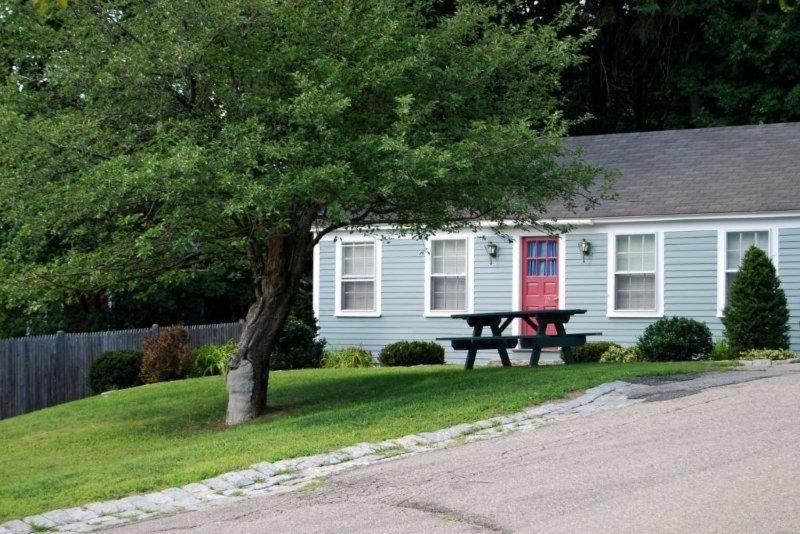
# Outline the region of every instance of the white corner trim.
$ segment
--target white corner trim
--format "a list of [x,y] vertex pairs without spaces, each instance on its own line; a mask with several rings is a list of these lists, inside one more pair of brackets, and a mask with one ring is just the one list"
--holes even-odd
[[[607,311],[606,316],[610,318],[660,318],[664,316],[664,230],[638,229],[634,227],[629,229],[609,231],[607,238]],[[656,238],[656,310],[637,310],[623,311],[615,309],[615,283],[616,261],[616,239],[618,235],[641,235],[644,234],[655,234]]]
[[[334,316],[339,317],[380,317],[382,308],[382,241],[373,237],[354,236],[340,236],[335,242],[335,274],[334,278],[335,306]],[[342,300],[341,290],[342,284],[342,243],[372,243],[374,247],[373,275],[374,283],[374,310],[364,311],[346,310],[342,310],[341,304]]]
[[[438,234],[425,240],[424,245],[424,261],[425,265],[424,274],[424,302],[423,317],[449,317],[453,314],[458,313],[470,313],[474,312],[474,251],[475,243],[474,234],[467,234],[459,233],[457,234]],[[431,242],[437,240],[464,240],[466,251],[466,264],[465,268],[466,278],[466,301],[467,309],[463,310],[431,310]]]
[[[512,287],[511,310],[521,310],[521,293],[522,289],[521,284],[521,259],[522,247],[521,243],[523,238],[520,234],[514,237],[512,248]],[[520,320],[514,320],[511,326],[513,335],[521,335]]]
[[320,317],[320,245],[318,242],[314,247],[313,251],[312,270],[312,307],[315,318],[319,321]]
[[768,231],[768,256],[772,262],[778,274],[780,266],[779,257],[779,237],[780,227],[761,221],[747,223],[742,223],[720,227],[717,231],[717,306],[716,315],[718,319],[722,317],[727,298],[726,274],[727,270],[727,234],[733,232],[743,232]]
[[559,309],[566,309],[566,261],[566,235],[562,234],[558,236],[558,258],[557,262],[558,282],[558,305]]

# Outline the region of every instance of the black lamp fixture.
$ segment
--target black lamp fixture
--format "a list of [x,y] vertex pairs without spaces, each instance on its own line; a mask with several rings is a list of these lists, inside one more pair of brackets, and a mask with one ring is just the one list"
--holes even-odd
[[485,249],[487,254],[489,258],[489,264],[492,265],[497,257],[498,251],[498,247],[495,243],[489,242],[485,244]]
[[579,251],[582,258],[582,262],[585,262],[587,257],[591,254],[591,243],[584,238],[582,238],[578,245]]

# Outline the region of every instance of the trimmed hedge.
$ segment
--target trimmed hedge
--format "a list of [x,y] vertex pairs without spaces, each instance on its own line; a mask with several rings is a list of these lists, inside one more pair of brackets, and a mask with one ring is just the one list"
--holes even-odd
[[[583,345],[572,347],[572,351],[573,357],[576,363],[588,363],[599,362],[604,353],[611,348],[622,348],[619,344],[611,342],[601,341],[597,342],[588,342]],[[560,355],[563,362],[567,362],[562,348]]]
[[440,365],[445,363],[445,355],[444,348],[436,342],[416,341],[402,341],[386,345],[381,351],[379,357],[380,363],[385,366],[403,366],[426,365]]
[[140,375],[141,364],[144,355],[142,351],[131,350],[107,351],[92,362],[87,381],[92,392],[99,393],[115,389],[123,389],[143,384]]
[[600,361],[602,363],[630,363],[643,361],[643,359],[635,347],[630,347],[612,346],[601,356]]
[[648,326],[638,341],[636,347],[640,355],[648,361],[687,361],[711,354],[713,350],[712,335],[709,329],[704,323],[685,317],[673,317],[661,319]]
[[739,359],[746,360],[757,360],[761,359],[778,360],[787,360],[797,358],[798,356],[794,351],[787,349],[753,349],[740,353]]

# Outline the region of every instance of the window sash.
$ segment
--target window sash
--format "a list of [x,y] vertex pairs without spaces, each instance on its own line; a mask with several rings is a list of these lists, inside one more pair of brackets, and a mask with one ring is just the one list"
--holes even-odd
[[615,311],[643,311],[652,312],[658,310],[657,295],[657,234],[625,234],[615,236],[615,244],[614,259],[615,265],[613,278],[614,288],[613,294]]
[[733,281],[740,270],[745,253],[749,250],[750,246],[754,245],[761,249],[769,256],[770,254],[770,230],[759,230],[757,231],[730,231],[725,233],[725,255],[724,306],[727,306],[731,288]]
[[340,310],[347,312],[374,312],[376,308],[376,245],[372,242],[341,243],[340,271],[341,277],[339,288],[340,294]]
[[364,281],[342,280],[341,296],[342,310],[347,311],[374,311],[375,307],[375,292],[374,281]]
[[446,276],[438,275],[431,278],[431,309],[437,311],[462,311],[466,310],[466,276]]
[[431,241],[431,275],[448,275],[465,276],[467,268],[466,240],[462,239],[439,239]]
[[342,243],[341,263],[341,271],[343,279],[359,279],[368,280],[374,278],[375,268],[375,247],[374,243]]
[[739,271],[745,254],[750,247],[754,245],[761,249],[768,255],[770,254],[770,234],[767,229],[762,231],[735,231],[726,233],[726,242],[725,255],[726,267],[725,269],[727,273],[735,273]]
[[468,243],[466,239],[436,239],[430,241],[429,304],[430,311],[467,311],[467,300],[468,255],[467,253]]

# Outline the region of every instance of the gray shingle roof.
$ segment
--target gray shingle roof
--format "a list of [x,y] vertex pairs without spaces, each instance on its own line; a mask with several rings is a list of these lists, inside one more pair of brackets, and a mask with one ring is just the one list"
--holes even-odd
[[584,147],[586,160],[601,167],[618,169],[622,174],[617,178],[615,190],[619,199],[604,202],[592,211],[567,212],[563,207],[554,207],[549,214],[556,218],[640,216],[735,213],[800,210],[800,122],[777,124],[574,137],[567,139],[567,145]]

